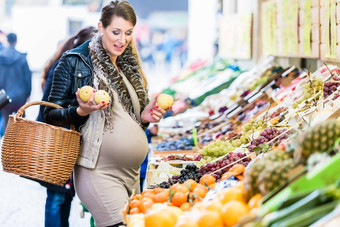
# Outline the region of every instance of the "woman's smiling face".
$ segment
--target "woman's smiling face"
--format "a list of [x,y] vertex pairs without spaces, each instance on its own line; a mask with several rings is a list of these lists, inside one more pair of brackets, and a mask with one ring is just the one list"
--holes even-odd
[[122,54],[132,39],[133,35],[133,30],[134,26],[132,22],[128,21],[121,17],[114,16],[112,19],[110,24],[109,24],[105,29],[100,21],[98,24],[99,30],[102,35],[102,44],[105,49],[109,52],[111,58],[115,58]]

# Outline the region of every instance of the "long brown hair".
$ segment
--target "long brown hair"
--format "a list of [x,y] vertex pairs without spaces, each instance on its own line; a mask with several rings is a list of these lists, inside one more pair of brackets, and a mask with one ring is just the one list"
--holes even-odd
[[[111,23],[112,19],[114,16],[121,17],[128,21],[129,21],[135,26],[137,22],[137,18],[135,12],[133,8],[128,1],[122,0],[124,1],[115,0],[117,1],[112,1],[102,8],[100,21],[105,29]],[[141,67],[141,62],[137,48],[134,40],[133,38],[129,44],[130,45],[132,49],[132,53],[137,57],[139,65],[139,70],[142,76],[143,81],[143,85],[146,89],[147,87],[147,80],[145,75]]]
[[86,41],[92,38],[95,33],[97,30],[96,28],[92,26],[88,26],[78,31],[79,32],[75,35],[70,37],[59,45],[57,50],[54,55],[50,58],[44,66],[41,72],[42,83],[42,87],[44,87],[44,83],[47,77],[49,71],[53,65],[62,55],[65,51],[75,48],[82,44]]

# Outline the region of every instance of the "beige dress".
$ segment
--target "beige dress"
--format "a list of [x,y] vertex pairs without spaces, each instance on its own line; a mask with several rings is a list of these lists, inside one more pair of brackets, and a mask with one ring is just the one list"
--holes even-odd
[[[114,103],[113,107],[114,119],[114,127],[113,131],[107,130],[104,134],[97,164],[95,169],[89,169],[76,165],[74,169],[74,177],[76,193],[84,205],[95,219],[95,223],[97,227],[108,226],[122,222],[121,212],[127,202],[134,188],[138,194],[140,190],[139,177],[140,165],[144,160],[148,151],[148,145],[146,136],[144,131],[130,116],[123,108],[119,101],[117,93],[114,91]],[[122,75],[133,102],[133,106],[138,119],[140,119],[140,107],[137,95],[129,81]]]

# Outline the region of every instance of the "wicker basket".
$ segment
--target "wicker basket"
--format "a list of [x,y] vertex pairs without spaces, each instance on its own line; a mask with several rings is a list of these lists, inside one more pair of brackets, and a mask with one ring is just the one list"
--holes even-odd
[[76,131],[63,128],[40,122],[24,119],[22,117],[26,108],[33,105],[39,105],[50,106],[56,108],[63,108],[58,105],[52,103],[40,101],[34,101],[26,104],[20,108],[16,114],[10,116],[3,140],[2,147],[2,153],[1,158],[4,171],[26,177],[62,186],[69,179],[79,153],[80,141],[81,133]]

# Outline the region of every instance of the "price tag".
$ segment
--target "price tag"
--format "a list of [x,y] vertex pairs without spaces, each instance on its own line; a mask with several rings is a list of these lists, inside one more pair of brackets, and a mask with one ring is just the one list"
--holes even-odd
[[197,129],[195,128],[192,129],[192,133],[194,144],[196,147],[197,145]]

